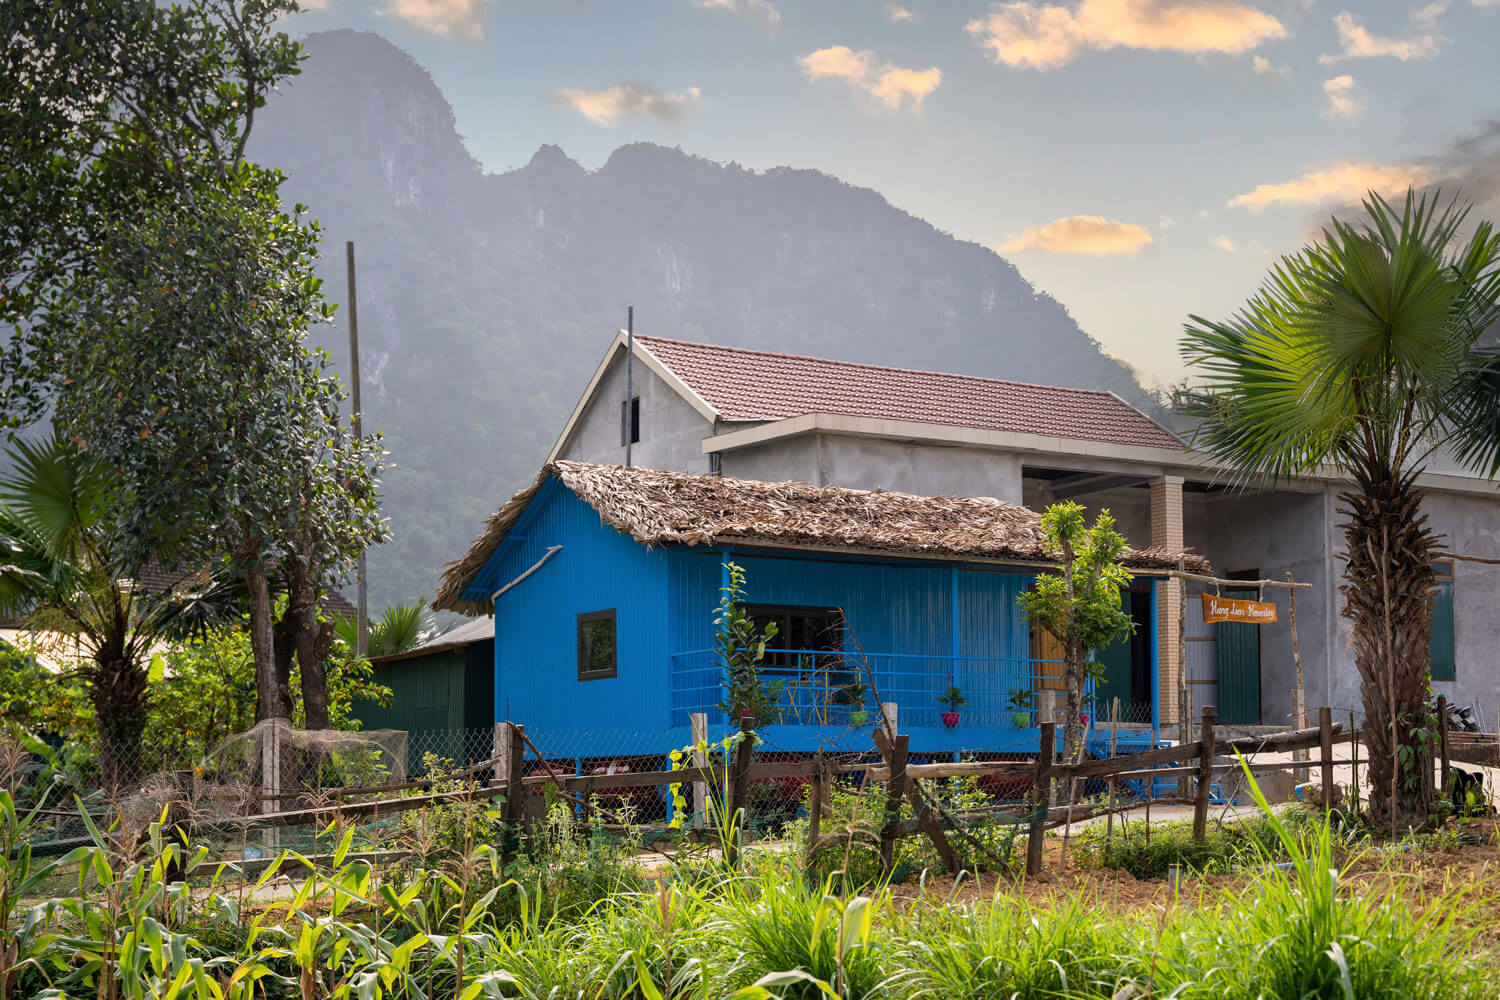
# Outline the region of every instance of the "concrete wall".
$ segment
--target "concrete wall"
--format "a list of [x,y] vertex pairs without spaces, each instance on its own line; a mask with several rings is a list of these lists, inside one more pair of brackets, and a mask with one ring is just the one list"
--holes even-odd
[[[1338,581],[1330,582],[1325,519],[1325,493],[1263,492],[1226,495],[1206,502],[1208,539],[1205,552],[1219,575],[1255,570],[1261,578],[1281,580],[1290,572],[1295,580],[1312,584],[1312,589],[1297,591],[1297,622],[1309,714],[1322,704],[1344,704],[1329,699],[1328,688],[1331,641],[1329,596]],[[1289,614],[1289,592],[1284,588],[1267,588],[1261,598],[1278,607],[1278,623],[1260,627],[1261,672],[1261,721],[1269,726],[1290,722],[1296,674]],[[1205,588],[1190,587],[1190,595],[1201,594]]]
[[[1446,695],[1450,702],[1467,705],[1478,700],[1491,727],[1500,716],[1500,566],[1454,561],[1454,621],[1456,653],[1456,676],[1453,682],[1434,682],[1434,691]],[[1500,558],[1500,498],[1431,493],[1424,508],[1441,547],[1457,554]],[[1352,653],[1348,658],[1347,673],[1355,674]]]
[[1022,500],[1020,457],[1011,454],[963,447],[941,447],[890,440],[824,434],[820,438],[819,467],[823,483],[857,489],[886,489],[933,496],[987,496],[1019,504]]
[[[701,441],[713,432],[712,424],[638,359],[633,372],[633,391],[641,399],[640,440],[632,446],[632,463],[637,466],[697,473],[710,472],[710,458],[702,452]],[[625,450],[621,443],[621,404],[625,397],[625,368],[622,354],[610,365],[575,428],[571,438],[560,452],[560,458],[604,464],[624,464]]]
[[805,482],[815,485],[823,485],[818,463],[818,440],[816,435],[809,434],[791,438],[786,438],[725,452],[721,457],[721,471],[726,475],[747,479],[771,482]]

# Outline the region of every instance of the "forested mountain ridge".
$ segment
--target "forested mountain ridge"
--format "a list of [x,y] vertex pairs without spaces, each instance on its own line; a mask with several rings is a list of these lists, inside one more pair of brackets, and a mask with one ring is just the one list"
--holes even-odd
[[[649,144],[621,146],[599,170],[587,171],[554,146],[543,145],[523,169],[486,175],[465,149],[449,105],[428,74],[409,55],[374,34],[340,31],[309,36],[305,68],[257,118],[251,156],[287,172],[286,199],[304,203],[325,226],[325,291],[334,302],[344,301],[343,240],[357,246],[365,427],[384,428],[392,465],[383,482],[394,539],[370,554],[372,603],[430,595],[442,563],[460,556],[486,516],[534,474],[629,305],[636,306],[638,332],[868,362],[1110,390],[1143,407],[1150,400],[1125,366],[1106,356],[1053,298],[1036,292],[1007,261],[979,244],[962,242],[895,208],[878,194],[808,169],[753,171]],[[344,365],[348,333],[342,312],[337,325],[313,332]]]

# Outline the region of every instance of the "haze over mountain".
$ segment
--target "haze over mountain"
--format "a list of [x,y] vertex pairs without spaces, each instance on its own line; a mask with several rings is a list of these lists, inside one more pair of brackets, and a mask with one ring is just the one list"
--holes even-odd
[[[345,30],[311,35],[304,70],[256,119],[252,156],[289,174],[284,192],[323,222],[326,290],[331,301],[344,302],[343,240],[356,241],[365,426],[384,429],[392,465],[383,484],[395,538],[370,554],[371,605],[431,594],[441,563],[459,557],[485,517],[535,472],[610,339],[634,304],[638,333],[1112,391],[1139,406],[1152,404],[1127,367],[1105,355],[1056,300],[1035,291],[1013,266],[986,247],[957,240],[865,191],[813,170],[782,168],[758,173],[647,143],[621,146],[599,170],[587,171],[555,146],[542,145],[523,169],[487,175],[465,149],[450,107],[425,70],[378,35]],[[347,329],[342,311],[337,326],[313,332],[346,367]]]

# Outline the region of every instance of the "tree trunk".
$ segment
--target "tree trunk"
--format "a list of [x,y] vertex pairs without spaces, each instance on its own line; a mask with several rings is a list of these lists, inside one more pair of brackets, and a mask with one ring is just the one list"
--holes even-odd
[[1076,640],[1065,643],[1065,698],[1064,761],[1074,763],[1081,759],[1083,733],[1082,722],[1083,690],[1085,679],[1085,654],[1081,645]]
[[104,787],[110,795],[122,795],[138,785],[143,773],[143,736],[148,714],[148,670],[113,650],[98,653],[89,679],[90,695],[97,718],[98,749]]
[[329,654],[334,636],[333,623],[317,621],[317,608],[315,604],[302,612],[303,623],[298,634],[297,652],[305,717],[307,729],[331,729],[328,692],[324,662]]
[[283,703],[276,670],[271,601],[266,571],[262,565],[250,565],[245,568],[245,580],[249,591],[251,652],[255,663],[257,698],[256,722],[271,718],[285,718],[289,715]]
[[294,701],[291,686],[291,669],[296,647],[297,621],[289,608],[275,625],[273,631],[273,654],[277,687],[282,710],[279,714],[289,719],[294,713]]
[[1342,614],[1352,622],[1351,641],[1360,678],[1365,721],[1364,740],[1369,750],[1370,815],[1377,828],[1393,825],[1401,829],[1425,823],[1430,807],[1420,767],[1421,744],[1412,731],[1425,724],[1430,670],[1431,617],[1435,582],[1431,563],[1435,542],[1420,508],[1425,494],[1406,480],[1360,483],[1363,492],[1343,494],[1348,566],[1340,591],[1346,599]]

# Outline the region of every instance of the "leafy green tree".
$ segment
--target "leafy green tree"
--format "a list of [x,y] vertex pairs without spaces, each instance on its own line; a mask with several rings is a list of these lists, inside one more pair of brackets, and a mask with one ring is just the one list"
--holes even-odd
[[117,472],[112,501],[122,512],[111,548],[128,571],[153,560],[197,565],[223,554],[242,572],[248,594],[260,717],[289,713],[272,614],[271,573],[281,570],[292,596],[283,642],[298,649],[309,712],[326,722],[327,698],[320,671],[329,636],[316,623],[316,594],[345,573],[356,552],[384,538],[376,490],[382,454],[377,435],[357,439],[338,415],[343,396],[326,355],[306,349],[307,327],[330,318],[316,276],[318,228],[279,205],[280,173],[245,161],[244,149],[256,111],[277,81],[297,72],[301,48],[278,29],[278,18],[297,9],[290,0],[202,0],[167,9],[145,0],[16,0],[0,13],[8,75],[0,86],[0,155],[14,154],[0,190],[17,196],[0,211],[0,274],[13,274],[2,309],[16,328],[3,360],[4,417],[19,425],[51,409],[78,447]]
[[1081,759],[1083,730],[1082,721],[1084,688],[1090,679],[1097,680],[1103,671],[1094,655],[1121,635],[1130,633],[1135,625],[1122,606],[1121,589],[1129,585],[1130,574],[1119,561],[1127,546],[1124,538],[1115,530],[1113,516],[1106,510],[1100,512],[1092,528],[1086,525],[1085,509],[1077,502],[1067,501],[1050,505],[1041,520],[1049,548],[1061,559],[1058,573],[1038,575],[1032,588],[1017,599],[1028,620],[1052,635],[1063,645],[1066,716],[1064,735],[1064,757],[1071,761]]
[[1203,418],[1194,443],[1238,470],[1247,481],[1270,480],[1331,466],[1351,482],[1341,496],[1347,559],[1341,592],[1361,687],[1371,768],[1371,815],[1380,822],[1421,822],[1427,813],[1421,780],[1397,783],[1400,759],[1412,760],[1427,698],[1436,540],[1426,523],[1418,479],[1436,448],[1443,445],[1469,469],[1491,476],[1500,468],[1500,353],[1480,343],[1481,334],[1500,317],[1500,241],[1488,221],[1467,226],[1468,207],[1410,193],[1399,210],[1372,192],[1358,220],[1332,219],[1319,242],[1283,259],[1236,317],[1220,323],[1192,316],[1181,348],[1188,363],[1206,376],[1187,408]]
[[779,631],[776,622],[769,622],[761,629],[744,610],[744,570],[735,562],[724,564],[729,573],[729,583],[721,589],[721,601],[715,613],[715,655],[725,676],[725,696],[718,706],[733,722],[745,713],[754,716],[758,724],[767,724],[777,715],[782,686],[781,682],[761,682],[758,665],[764,660],[767,646]]
[[9,452],[13,472],[0,481],[0,612],[23,615],[31,628],[65,637],[84,662],[77,672],[87,686],[97,722],[97,740],[105,783],[112,789],[126,787],[138,777],[142,738],[150,703],[149,670],[154,648],[164,641],[184,636],[224,612],[225,589],[209,576],[193,575],[170,589],[151,591],[120,571],[108,505],[110,472],[56,435],[40,444],[20,441]]

